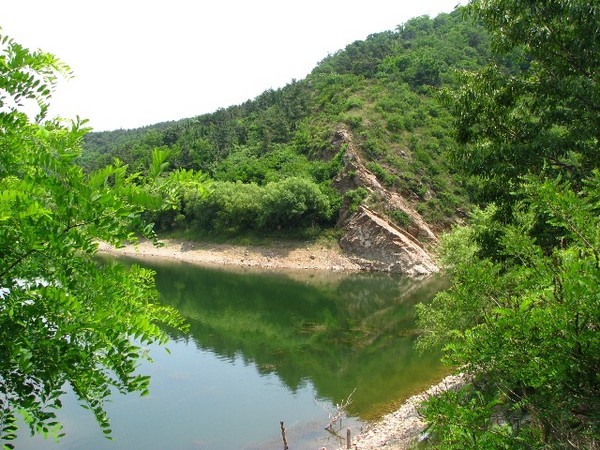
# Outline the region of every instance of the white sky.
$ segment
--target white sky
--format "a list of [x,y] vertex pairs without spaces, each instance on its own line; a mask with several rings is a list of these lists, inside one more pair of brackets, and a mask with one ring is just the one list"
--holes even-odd
[[90,125],[97,131],[142,126],[199,115],[252,99],[267,89],[282,87],[293,79],[302,79],[326,56],[357,40],[363,40],[370,34],[393,29],[413,17],[426,14],[432,17],[441,12],[451,12],[462,0],[306,0],[299,2],[278,0],[0,0],[0,26],[5,34],[31,49],[40,49],[53,53],[74,70],[75,78],[61,84],[53,97],[51,114],[69,118],[79,117],[90,119]]

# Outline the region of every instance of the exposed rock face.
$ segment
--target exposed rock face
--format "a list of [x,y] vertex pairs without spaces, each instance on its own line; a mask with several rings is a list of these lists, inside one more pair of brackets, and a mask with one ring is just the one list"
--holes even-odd
[[387,190],[365,166],[353,142],[351,132],[345,128],[340,128],[336,133],[334,143],[339,148],[345,144],[344,168],[335,181],[337,188],[342,192],[359,187],[363,187],[380,198],[392,209],[403,211],[410,220],[410,226],[405,230],[396,226],[386,217],[362,205],[353,213],[347,210],[341,212],[340,223],[346,231],[340,242],[341,248],[354,258],[357,263],[366,269],[396,272],[412,276],[424,276],[437,272],[438,268],[422,243],[433,244],[437,242],[437,238],[429,226],[401,195]]
[[340,247],[355,259],[356,263],[366,268],[374,270],[396,272],[416,277],[428,275],[438,271],[437,266],[418,241],[366,207],[360,206],[358,211],[352,216],[346,226],[346,232],[340,240]]

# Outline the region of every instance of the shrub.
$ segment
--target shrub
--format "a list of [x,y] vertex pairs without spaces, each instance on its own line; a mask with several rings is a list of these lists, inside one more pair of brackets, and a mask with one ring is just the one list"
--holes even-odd
[[363,123],[363,117],[359,115],[351,115],[347,114],[342,117],[342,118],[345,123],[353,130],[356,130],[360,128]]
[[373,161],[366,164],[366,166],[370,171],[374,173],[377,178],[386,186],[391,187],[395,185],[398,180],[397,176],[389,172],[382,166],[378,163]]
[[191,192],[185,196],[185,213],[188,224],[201,230],[225,232],[253,231],[283,229],[297,229],[329,222],[339,206],[339,198],[330,190],[326,193],[315,183],[308,179],[293,177],[281,181],[268,183],[265,187],[250,183],[215,182],[210,193],[204,197],[200,197]]
[[256,229],[259,215],[262,208],[262,201],[263,189],[254,183],[248,183],[214,182],[212,191],[207,196],[199,198],[190,193],[186,199],[186,209],[185,214],[190,224],[204,230],[236,231]]
[[346,100],[345,105],[346,110],[355,109],[361,108],[364,104],[364,100],[356,95],[352,95]]
[[329,221],[332,213],[331,206],[328,199],[314,182],[306,179],[292,177],[277,183],[270,183],[266,186],[263,201],[263,206],[259,221],[261,228],[266,229],[293,228],[302,227]]
[[366,188],[361,186],[355,189],[347,191],[344,195],[345,201],[348,202],[348,210],[351,212],[355,212],[358,208],[362,201],[367,197],[369,193]]
[[392,114],[387,117],[387,121],[386,128],[390,131],[394,132],[398,132],[402,131],[405,127],[405,121],[403,116],[399,114]]
[[405,228],[410,225],[412,221],[410,217],[407,213],[402,210],[398,209],[393,209],[388,212],[388,215],[392,220],[395,224],[403,228]]

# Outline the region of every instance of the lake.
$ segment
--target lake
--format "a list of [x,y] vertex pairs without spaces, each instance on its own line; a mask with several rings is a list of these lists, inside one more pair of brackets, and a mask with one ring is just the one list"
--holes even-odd
[[315,272],[260,272],[253,270],[223,270],[178,263],[144,261],[143,265],[154,269],[161,301],[178,309],[191,325],[189,335],[169,330],[169,353],[163,348],[149,348],[154,363],[143,363],[141,371],[152,376],[149,396],[117,395],[106,406],[112,423],[113,441],[105,439],[90,413],[78,406],[71,392],[66,396],[60,418],[67,434],[58,444],[38,437],[28,438],[25,428],[15,443],[19,449],[282,449],[280,421],[284,421],[288,443],[292,449],[336,448],[341,443],[335,435],[324,430],[337,406],[350,398],[347,416],[335,430],[345,439],[347,427],[356,435],[369,420],[375,419],[409,396],[440,380],[447,370],[438,362],[439,354],[419,355],[412,349],[415,337],[414,304],[428,300],[444,286],[441,278],[417,281],[390,274]]

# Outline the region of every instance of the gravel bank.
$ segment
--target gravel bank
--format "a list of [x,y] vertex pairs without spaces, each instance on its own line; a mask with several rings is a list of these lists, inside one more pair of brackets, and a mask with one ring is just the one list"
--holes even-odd
[[411,397],[397,410],[385,416],[379,421],[375,423],[356,438],[354,449],[359,450],[385,449],[392,450],[399,450],[408,448],[410,444],[417,440],[425,428],[425,424],[421,419],[417,411],[418,405],[429,397],[450,389],[457,389],[465,384],[465,377],[461,375],[451,375],[422,393]]

